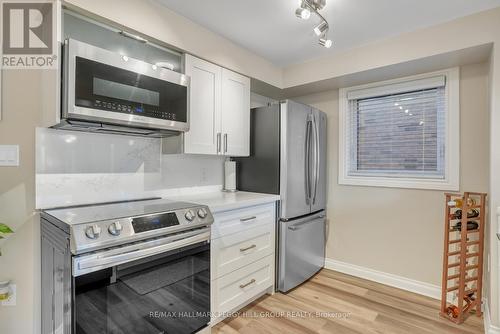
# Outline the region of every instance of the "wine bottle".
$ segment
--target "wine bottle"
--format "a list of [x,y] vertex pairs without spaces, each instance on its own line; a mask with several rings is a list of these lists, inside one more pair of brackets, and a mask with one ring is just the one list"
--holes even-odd
[[448,316],[455,318],[457,318],[458,317],[460,312],[457,306],[453,305],[451,305],[446,309]]
[[[471,221],[470,221],[468,222],[467,223],[467,230],[474,230],[478,228],[479,226],[479,224],[475,222]],[[452,229],[455,231],[461,231],[461,225],[462,225],[460,221],[454,225]]]
[[[473,218],[478,217],[480,213],[479,210],[475,209],[470,209],[467,214],[467,218]],[[463,210],[459,209],[455,211],[453,215],[453,219],[461,219],[462,217],[462,211]]]
[[[457,198],[449,202],[451,203],[453,202],[455,207],[462,207],[463,205],[463,197],[461,198]],[[472,198],[469,197],[467,201],[467,206],[475,206],[476,204],[476,200]]]

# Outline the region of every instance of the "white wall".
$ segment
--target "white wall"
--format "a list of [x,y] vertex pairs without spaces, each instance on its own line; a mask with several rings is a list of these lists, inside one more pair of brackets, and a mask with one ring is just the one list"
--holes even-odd
[[[444,207],[444,196],[442,191],[338,185],[338,138],[339,132],[338,113],[339,109],[338,90],[301,97],[296,99],[320,109],[327,113],[328,121],[328,198],[329,236],[327,244],[327,258],[403,277],[437,286],[441,285],[443,241]],[[460,80],[461,152],[460,165],[461,169],[460,190],[465,191],[489,192],[489,147],[488,64],[478,64],[462,67]]]
[[491,223],[490,228],[490,245],[491,263],[489,305],[492,323],[500,329],[500,243],[496,237],[495,232],[500,232],[500,226],[496,217],[498,207],[500,207],[500,40],[494,47],[491,58],[490,81],[490,164],[490,190],[491,190],[489,202]]
[[0,144],[16,144],[20,146],[20,167],[0,167],[0,222],[10,225],[16,233],[2,244],[2,256],[0,256],[0,279],[12,279],[17,286],[17,306],[0,306],[0,334],[34,333],[39,331],[40,307],[39,299],[40,293],[39,229],[38,218],[34,216],[35,202],[35,128],[38,124],[42,109],[41,105],[43,85],[42,71],[32,70],[15,71],[11,70],[3,70],[2,85],[2,119],[0,123]]

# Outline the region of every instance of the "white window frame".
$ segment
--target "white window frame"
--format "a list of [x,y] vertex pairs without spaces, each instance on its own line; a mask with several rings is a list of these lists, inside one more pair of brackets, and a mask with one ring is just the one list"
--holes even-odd
[[[418,75],[363,85],[339,89],[339,171],[338,180],[339,184],[344,185],[423,189],[455,191],[459,191],[460,165],[460,120],[459,81],[459,67]],[[349,105],[348,94],[355,91],[364,90],[369,93],[372,89],[374,96],[388,93],[394,86],[388,88],[388,85],[408,86],[409,90],[416,88],[414,80],[429,79],[438,76],[445,76],[446,80],[445,91],[445,108],[446,112],[445,119],[445,179],[435,179],[411,177],[368,176],[348,174],[350,161],[349,134],[348,122]]]

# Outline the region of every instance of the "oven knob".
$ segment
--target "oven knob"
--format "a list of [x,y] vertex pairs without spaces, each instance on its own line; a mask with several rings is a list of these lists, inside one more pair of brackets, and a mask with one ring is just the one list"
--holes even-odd
[[200,218],[203,219],[207,217],[208,213],[206,209],[204,208],[200,208],[202,209],[199,209],[197,213]]
[[108,226],[108,231],[111,235],[116,236],[120,235],[121,232],[123,228],[120,222],[118,221],[115,222]]
[[101,230],[101,228],[97,225],[93,224],[95,225],[88,226],[85,231],[86,236],[90,239],[96,239],[100,236]]
[[185,217],[189,222],[193,221],[196,216],[195,212],[193,210],[189,210],[185,213]]

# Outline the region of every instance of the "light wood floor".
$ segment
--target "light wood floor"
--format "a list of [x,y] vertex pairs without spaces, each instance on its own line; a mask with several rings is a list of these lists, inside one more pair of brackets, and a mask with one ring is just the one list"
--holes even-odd
[[[225,334],[240,333],[250,334],[287,333],[384,334],[398,333],[411,334],[449,334],[483,333],[483,319],[471,314],[464,324],[458,325],[439,317],[439,301],[430,298],[336,272],[324,269],[309,281],[286,294],[277,293],[272,296],[264,296],[241,311],[238,317],[227,319],[215,327],[211,333]],[[331,312],[325,316],[307,316],[307,312]],[[340,317],[343,313],[348,315],[344,318]],[[336,318],[334,312],[338,312]]]

